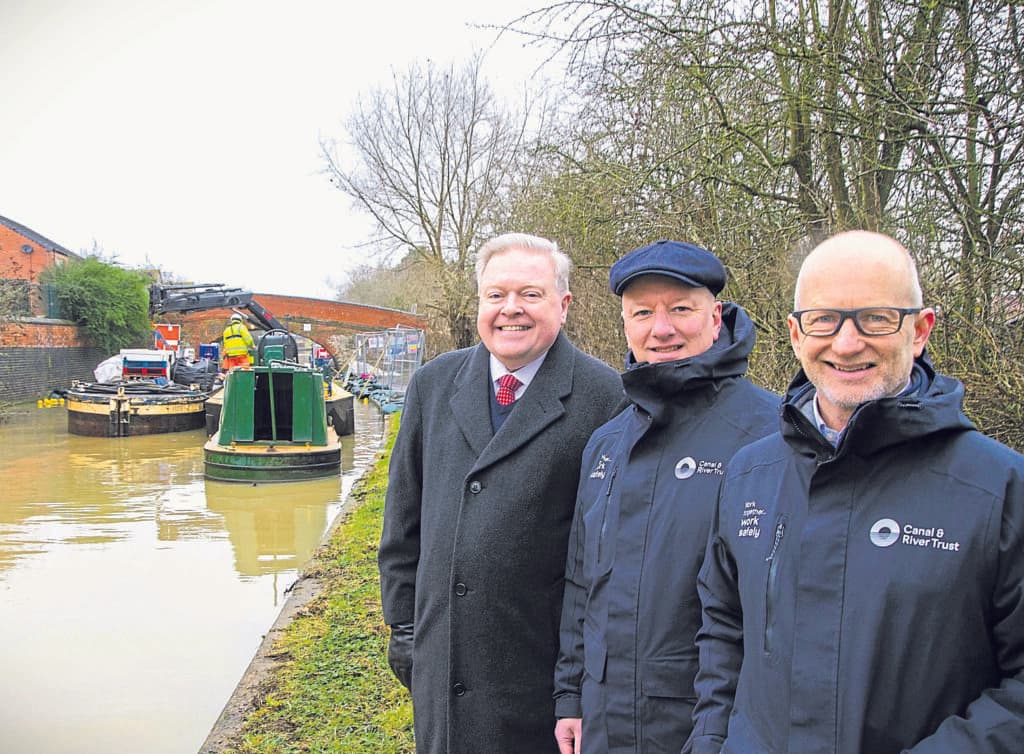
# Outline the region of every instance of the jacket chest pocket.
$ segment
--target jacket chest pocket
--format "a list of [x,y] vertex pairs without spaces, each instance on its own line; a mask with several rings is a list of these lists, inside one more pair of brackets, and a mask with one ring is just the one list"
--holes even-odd
[[615,539],[614,534],[617,526],[619,506],[618,498],[613,492],[617,469],[613,468],[607,479],[607,483],[601,489],[598,497],[584,514],[583,519],[586,533],[585,544],[585,556],[588,569],[592,569],[587,575],[592,582],[609,572],[614,562]]
[[766,577],[764,611],[763,651],[767,656],[772,653],[774,642],[775,624],[779,598],[779,574],[780,553],[786,533],[787,520],[786,516],[781,516],[775,525],[772,537],[771,549],[765,559],[766,571]]

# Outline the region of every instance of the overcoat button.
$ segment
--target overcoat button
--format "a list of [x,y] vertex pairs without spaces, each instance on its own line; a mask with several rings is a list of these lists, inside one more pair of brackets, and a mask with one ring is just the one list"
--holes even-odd
[[456,696],[463,696],[466,692],[465,686],[461,683],[455,683],[453,686],[453,691]]
[[478,494],[482,489],[482,484],[478,481],[473,481],[469,487],[470,491],[474,494]]
[[455,592],[457,596],[465,596],[468,590],[464,583],[457,583],[454,588]]

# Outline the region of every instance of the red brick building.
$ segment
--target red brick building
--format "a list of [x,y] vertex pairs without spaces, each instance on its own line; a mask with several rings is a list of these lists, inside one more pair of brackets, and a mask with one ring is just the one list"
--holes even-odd
[[0,283],[3,287],[4,301],[12,308],[12,313],[22,316],[47,317],[48,307],[40,285],[39,279],[42,272],[69,259],[79,259],[78,255],[31,229],[0,215]]

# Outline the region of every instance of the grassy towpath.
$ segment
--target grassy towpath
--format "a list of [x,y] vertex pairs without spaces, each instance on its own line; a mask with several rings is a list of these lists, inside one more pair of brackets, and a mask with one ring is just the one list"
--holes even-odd
[[414,753],[411,698],[394,678],[386,663],[387,628],[382,621],[376,560],[387,480],[387,468],[400,414],[389,418],[386,448],[349,494],[355,505],[315,555],[303,575],[317,580],[322,588],[285,626],[272,648],[273,668],[259,686],[254,707],[245,717],[240,730],[223,751],[233,754],[278,754],[294,752],[361,754],[410,754]]

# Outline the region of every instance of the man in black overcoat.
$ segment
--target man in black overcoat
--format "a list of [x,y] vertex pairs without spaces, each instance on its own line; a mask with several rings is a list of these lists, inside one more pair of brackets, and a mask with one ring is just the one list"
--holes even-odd
[[418,754],[555,754],[552,678],[557,652],[567,541],[572,520],[582,449],[593,430],[613,415],[623,396],[618,372],[575,348],[561,331],[571,298],[568,285],[569,259],[553,242],[523,234],[507,234],[488,241],[478,252],[476,269],[479,292],[478,330],[482,344],[438,356],[416,371],[408,388],[390,467],[379,561],[384,619],[392,629],[388,662],[413,695],[415,732]]

